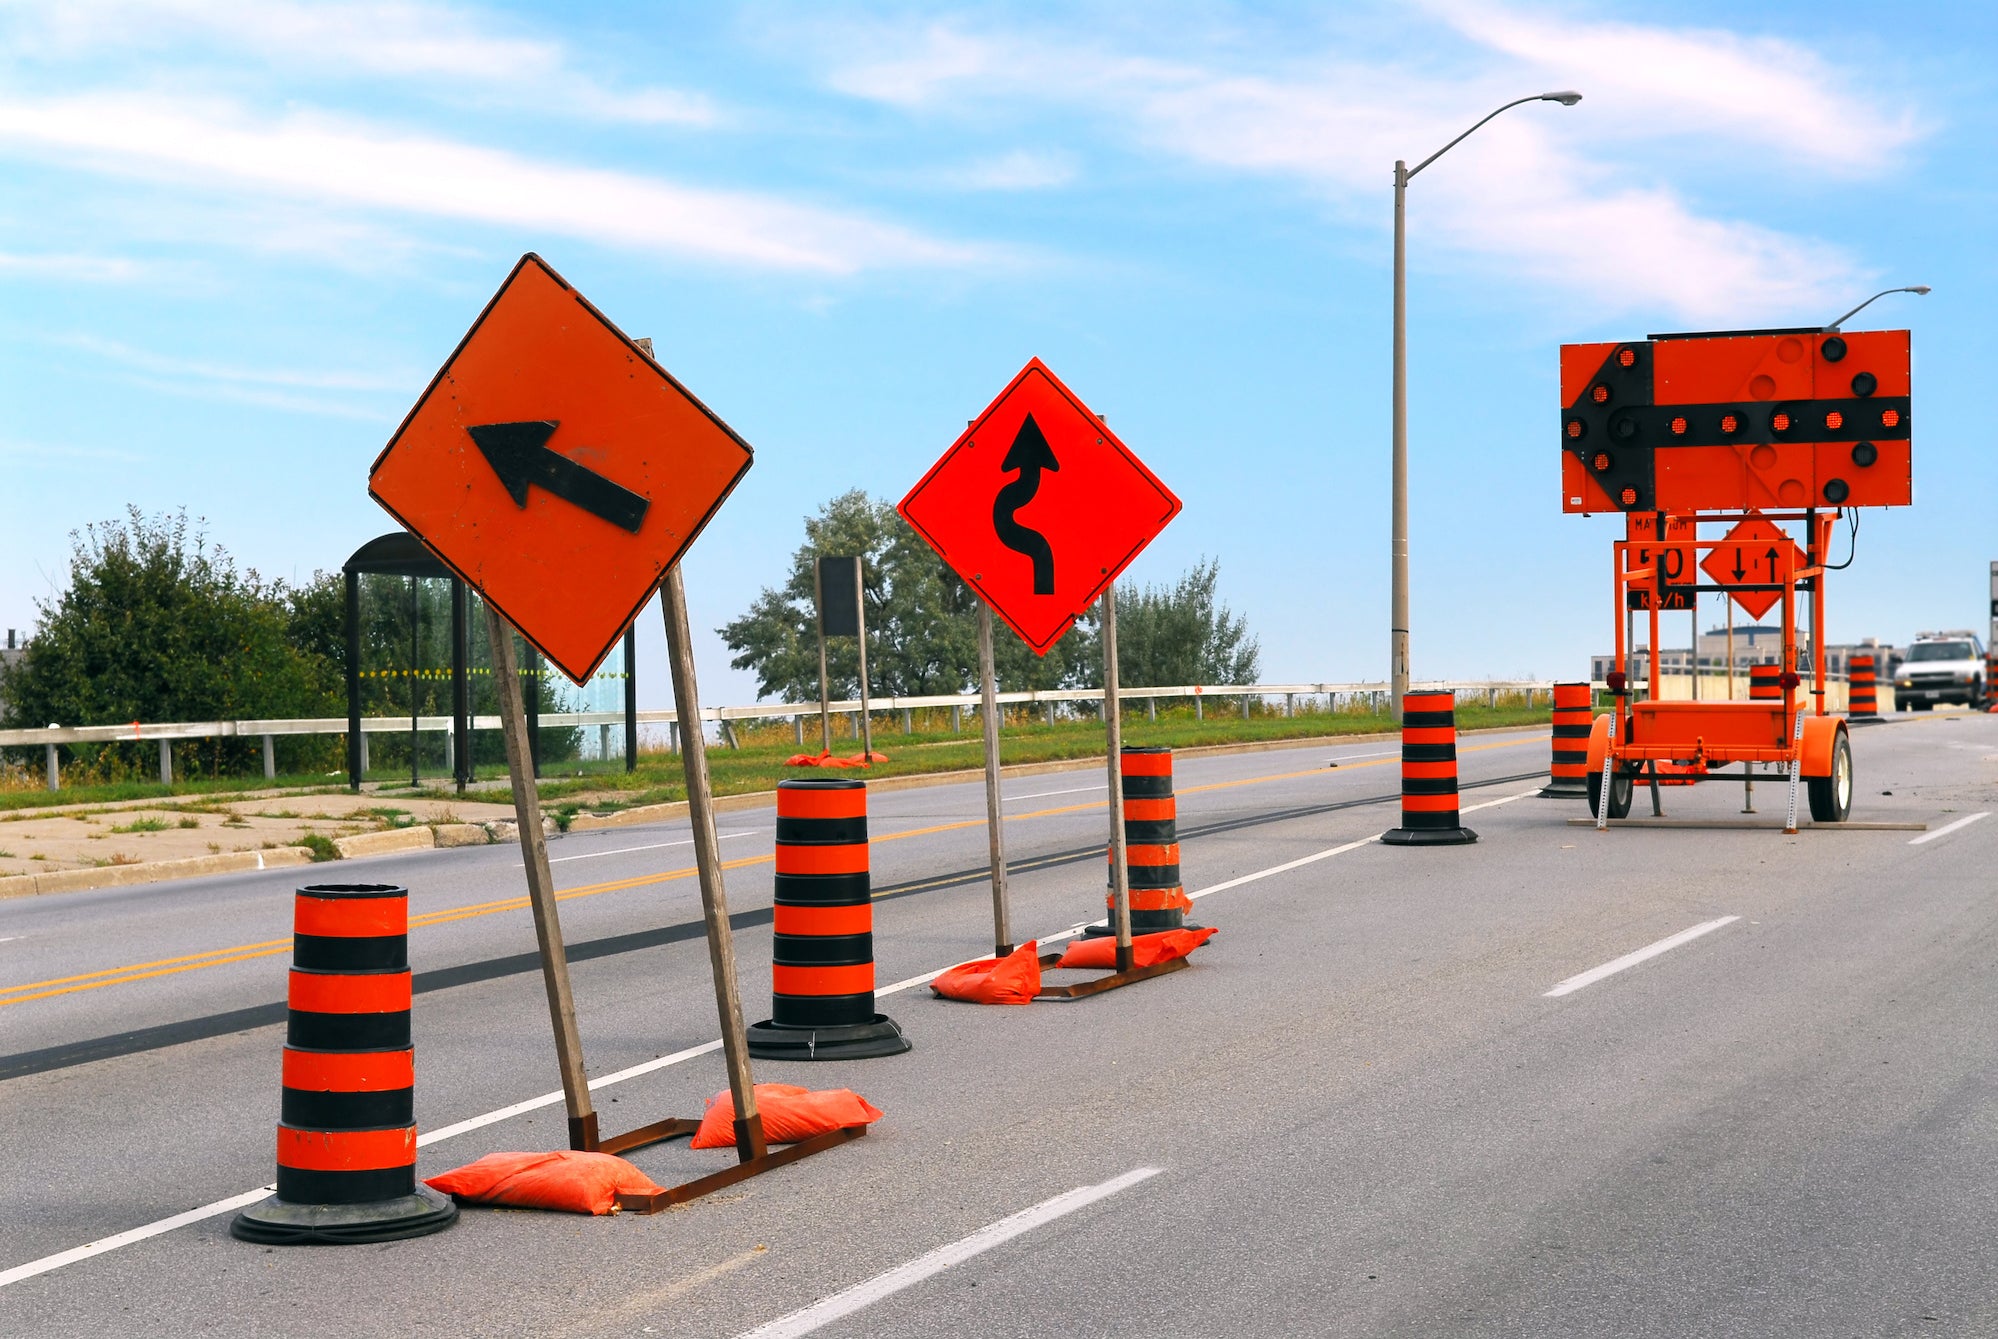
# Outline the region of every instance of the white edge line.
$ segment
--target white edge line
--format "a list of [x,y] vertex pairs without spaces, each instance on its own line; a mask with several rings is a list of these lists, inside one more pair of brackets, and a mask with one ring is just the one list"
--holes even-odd
[[1967,826],[1991,815],[1989,810],[1968,815],[1933,831],[1928,832],[1909,840],[1908,844],[1913,845],[1923,844],[1937,839]]
[[275,1191],[273,1184],[234,1196],[24,1264],[0,1272],[0,1288],[176,1229],[258,1201]]
[[1542,997],[1548,998],[1561,997],[1636,965],[1741,919],[1738,915],[1729,915],[1699,924],[1560,982]]
[[1108,787],[1104,784],[1077,788],[1005,796],[1004,800],[1008,802],[1072,794],[1087,793],[1099,791],[1107,791]]
[[978,1231],[804,1308],[744,1333],[737,1339],[797,1339],[1023,1234],[1158,1175],[1160,1168],[1140,1167],[1105,1182],[1070,1190],[998,1221]]
[[[690,845],[692,838],[610,850],[555,857],[550,859],[550,864],[589,859]],[[717,833],[719,840],[755,835],[766,830],[765,829]],[[521,869],[522,865],[513,865],[512,869]]]
[[1462,808],[1459,810],[1460,814],[1476,812],[1510,803],[1536,795],[1540,792],[1536,789],[1505,797],[1500,799]]
[[[0,1272],[0,1288],[254,1203],[275,1189],[268,1185]],[[553,1106],[564,1100],[559,1089],[419,1135],[418,1148],[427,1147],[535,1110]],[[1198,898],[1235,888],[1321,861],[1373,843],[1381,834],[1373,835],[1199,890],[1188,896]],[[592,1091],[663,1069],[721,1049],[720,1038],[591,1080]],[[924,985],[949,968],[944,967],[876,989],[877,998]],[[1086,921],[1038,938],[1039,943],[1057,942],[1077,936],[1090,922]],[[1142,1169],[1147,1176],[1157,1169]]]

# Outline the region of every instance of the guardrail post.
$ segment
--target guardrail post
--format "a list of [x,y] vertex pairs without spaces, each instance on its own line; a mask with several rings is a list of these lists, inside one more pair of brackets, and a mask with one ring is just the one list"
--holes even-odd
[[1295,718],[1295,694],[1289,693],[1285,693],[1285,718]]
[[951,709],[951,727],[953,734],[961,733],[962,715],[962,707],[954,704]]
[[902,711],[903,723],[905,735],[914,733],[911,709],[904,707]]
[[1043,704],[1044,712],[1044,724],[1051,726],[1054,724],[1055,709],[1052,700]]
[[1157,717],[1156,702],[1157,698],[1148,696],[1146,700],[1147,713],[1148,721],[1156,722]]
[[262,755],[264,776],[266,780],[274,780],[276,776],[275,754],[274,747],[274,736],[267,733],[262,736]]
[[793,715],[795,743],[801,749],[804,744],[804,719],[802,715]]
[[1204,720],[1203,699],[1197,692],[1193,699],[1194,703],[1196,720],[1198,722]]
[[172,783],[172,770],[171,747],[170,741],[163,739],[159,741],[159,772],[161,785],[170,787]]
[[359,767],[358,776],[364,779],[370,767],[369,744],[365,728],[355,731],[358,739],[358,752]]
[[1242,718],[1245,722],[1250,719],[1251,711],[1251,698],[1249,694],[1243,694],[1241,698],[1241,712]]
[[46,761],[45,774],[47,789],[52,792],[60,790],[60,777],[58,753],[58,746],[52,742],[45,745],[45,757]]

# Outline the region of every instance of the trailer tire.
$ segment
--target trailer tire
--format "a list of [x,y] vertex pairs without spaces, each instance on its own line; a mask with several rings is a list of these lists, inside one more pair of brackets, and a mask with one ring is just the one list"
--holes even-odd
[[1829,776],[1805,778],[1812,821],[1823,823],[1843,822],[1849,818],[1853,793],[1853,781],[1851,752],[1847,732],[1840,728],[1834,741]]
[[[1609,801],[1609,818],[1622,819],[1627,817],[1631,809],[1634,795],[1634,781],[1628,773],[1617,772],[1611,778]],[[1592,771],[1587,778],[1587,795],[1590,815],[1594,817],[1600,814],[1602,780],[1601,771]]]

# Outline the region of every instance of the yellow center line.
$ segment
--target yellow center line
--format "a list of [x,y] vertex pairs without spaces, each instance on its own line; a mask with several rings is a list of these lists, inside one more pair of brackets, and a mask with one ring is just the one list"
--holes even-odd
[[[0,1007],[280,954],[292,949],[293,940],[284,938],[0,988]],[[518,896],[411,915],[409,922],[411,930],[529,908],[528,897]],[[697,874],[697,867],[689,867],[581,886],[556,893],[559,902],[683,879]],[[1177,793],[1188,794],[1309,777],[1399,762],[1395,756],[1346,764],[1337,769],[1321,768],[1191,786]],[[985,826],[985,818],[944,823],[876,836],[870,841],[879,843]],[[1106,809],[1107,799],[1036,810],[1007,817],[1008,823]],[[727,861],[720,867],[726,871],[773,863],[774,854]],[[1538,737],[1471,746],[1459,752],[1475,752],[1539,742]]]

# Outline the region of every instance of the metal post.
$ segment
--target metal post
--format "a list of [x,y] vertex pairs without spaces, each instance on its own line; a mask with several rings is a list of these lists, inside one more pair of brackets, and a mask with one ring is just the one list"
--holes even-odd
[[1203,699],[1197,692],[1193,699],[1196,721],[1200,721],[1204,720],[1203,706]]
[[988,823],[988,840],[993,902],[995,955],[1001,958],[1011,953],[1014,947],[1011,936],[1002,821],[1000,771],[1000,721],[997,700],[993,623],[990,607],[979,601],[980,684]]
[[1241,697],[1241,713],[1243,721],[1249,721],[1251,714],[1251,696],[1245,693]]
[[350,789],[358,793],[366,768],[365,739],[361,728],[360,686],[360,656],[361,652],[359,574],[350,570],[345,573],[345,608],[346,672],[348,707],[347,751]]
[[160,782],[162,786],[170,787],[173,781],[172,768],[171,742],[162,738],[159,742],[159,770]]
[[276,770],[274,744],[274,736],[266,732],[262,737],[262,756],[264,776],[266,780],[274,780],[276,776]]
[[796,745],[801,749],[804,744],[804,725],[802,715],[793,716],[795,741]]
[[571,1148],[589,1148],[597,1143],[596,1117],[590,1096],[544,832],[538,793],[531,776],[531,757],[521,681],[514,654],[512,627],[489,604],[486,611],[491,657],[491,672],[496,691],[525,872],[568,1117]]
[[1156,722],[1157,716],[1156,697],[1147,697],[1146,701],[1147,715],[1148,722]]
[[1391,595],[1390,678],[1392,716],[1398,721],[1402,716],[1402,701],[1409,684],[1408,516],[1406,438],[1406,278],[1405,198],[1409,175],[1404,159],[1396,161],[1394,171],[1392,320]]
[[418,743],[418,678],[420,612],[418,601],[418,578],[411,576],[410,581],[411,642],[411,656],[408,673],[409,679],[411,765],[412,789],[420,786]]
[[859,721],[863,760],[871,765],[873,754],[871,743],[871,722],[869,708],[869,683],[864,602],[864,557],[856,557],[853,564],[855,584],[855,604],[858,651],[860,716]]
[[[712,802],[703,731],[695,727],[684,736],[683,764],[714,986],[730,1087],[736,1113],[735,1130],[739,1161],[748,1162],[765,1155],[765,1144],[737,986],[735,958]],[[676,564],[661,582],[662,600],[676,712],[681,719],[699,723],[700,708],[681,568]]]
[[912,709],[904,707],[902,712],[904,731],[905,735],[914,733],[912,718]]
[[1130,970],[1133,964],[1129,900],[1129,878],[1124,826],[1124,806],[1121,785],[1121,705],[1119,697],[1114,585],[1106,588],[1101,601],[1101,631],[1104,659],[1104,714],[1106,737],[1110,856],[1113,906],[1113,927],[1116,937],[1116,967],[1119,972]]
[[451,635],[452,675],[452,754],[453,776],[457,792],[462,795],[474,777],[470,702],[468,625],[469,597],[467,587],[461,579],[452,577]]
[[52,742],[45,745],[45,780],[48,791],[55,792],[60,789],[60,778],[58,746]]
[[637,689],[635,667],[636,636],[634,625],[626,629],[624,640],[624,731],[625,769],[628,773],[636,770],[638,753]]
[[819,563],[814,562],[815,617],[818,634],[820,709],[822,732],[822,753],[830,753],[830,720],[827,655],[823,613],[823,573]]
[[962,727],[962,709],[961,705],[954,704],[951,709],[951,729],[953,734],[961,733]]

